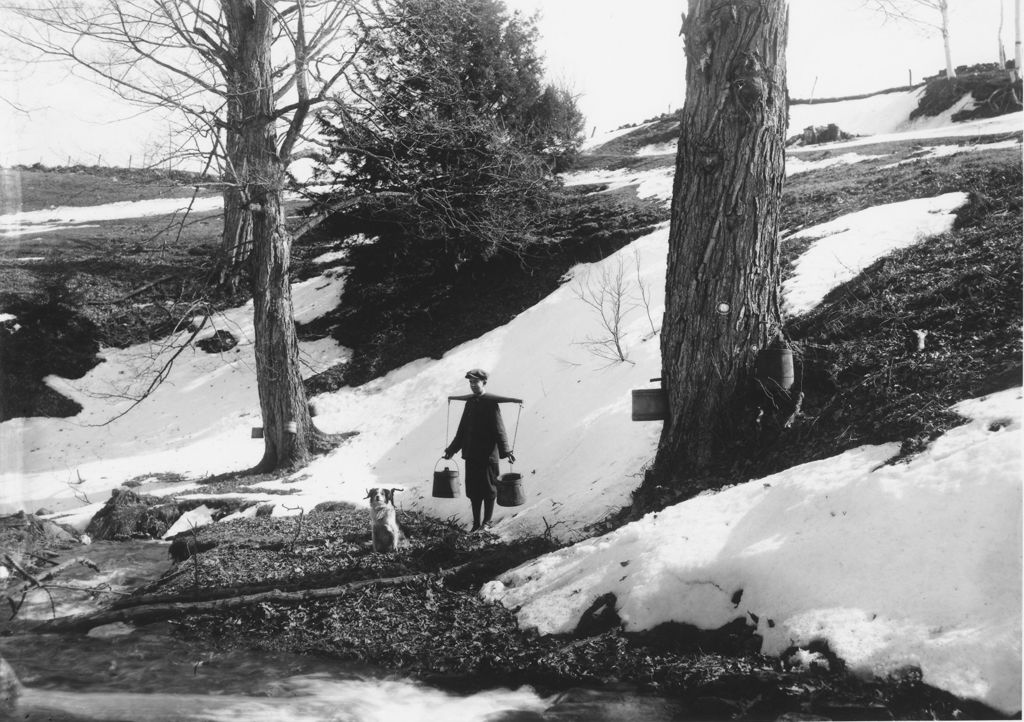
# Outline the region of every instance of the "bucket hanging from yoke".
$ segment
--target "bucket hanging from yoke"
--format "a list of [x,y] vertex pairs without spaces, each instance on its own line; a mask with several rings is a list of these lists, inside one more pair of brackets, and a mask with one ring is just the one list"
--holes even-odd
[[520,473],[509,472],[511,473],[502,474],[497,481],[497,504],[504,507],[517,506],[524,504],[526,500],[525,493],[522,483],[522,477]]
[[441,460],[435,463],[433,478],[432,496],[438,498],[456,498],[461,496],[461,485],[458,468],[453,469],[449,469],[446,463],[444,470],[437,470],[437,465]]

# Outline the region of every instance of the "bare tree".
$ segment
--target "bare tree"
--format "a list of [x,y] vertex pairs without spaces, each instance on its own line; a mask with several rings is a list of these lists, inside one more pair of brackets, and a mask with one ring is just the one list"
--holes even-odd
[[736,434],[743,393],[751,377],[757,350],[767,345],[780,325],[778,220],[784,171],[784,146],[787,125],[786,50],[788,18],[787,0],[736,3],[731,0],[691,0],[683,26],[686,48],[686,97],[682,113],[670,229],[665,314],[661,332],[662,378],[668,395],[669,415],[663,430],[655,468],[671,483],[683,480],[678,470],[697,471],[710,465]]
[[948,9],[948,0],[869,0],[868,5],[888,18],[911,22],[938,31],[943,39],[946,77],[951,79],[956,77],[955,69],[952,61],[950,39]]
[[626,317],[635,307],[630,301],[630,285],[626,278],[625,266],[620,256],[616,266],[602,265],[599,270],[591,270],[584,276],[575,281],[573,289],[575,295],[596,313],[602,333],[598,338],[589,337],[582,343],[594,355],[613,363],[630,361],[623,344],[624,336],[623,324]]
[[87,70],[90,77],[136,103],[174,111],[183,125],[175,153],[206,154],[224,182],[225,221],[222,239],[222,282],[236,284],[246,266],[254,306],[256,371],[264,429],[264,456],[256,468],[263,471],[305,463],[309,455],[332,441],[312,424],[300,373],[289,278],[291,238],[281,209],[289,164],[296,154],[312,110],[326,99],[345,74],[359,46],[342,40],[359,8],[356,0],[150,0],[45,0],[15,8],[24,25],[4,33],[50,57],[68,60]]

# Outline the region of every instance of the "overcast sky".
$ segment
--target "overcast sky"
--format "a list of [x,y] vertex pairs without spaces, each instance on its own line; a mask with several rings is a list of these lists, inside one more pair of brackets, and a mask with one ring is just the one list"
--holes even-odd
[[[510,8],[540,12],[541,45],[550,78],[570,85],[578,94],[590,129],[607,130],[680,107],[684,96],[684,72],[680,14],[686,0],[505,0]],[[44,162],[50,165],[71,162],[126,165],[130,155],[136,165],[158,146],[166,147],[168,121],[136,116],[137,110],[118,102],[115,95],[53,67],[16,65],[7,58],[0,69],[0,99],[17,102],[27,113],[0,101],[0,164]],[[915,82],[943,68],[942,44],[938,34],[904,23],[888,22],[865,6],[864,0],[791,0],[788,56],[788,81],[790,97],[825,97],[864,93],[907,83],[909,70]],[[954,64],[994,61],[998,58],[999,0],[950,0]],[[1013,0],[1003,0],[1006,16],[1003,37],[1007,53],[1013,57]]]

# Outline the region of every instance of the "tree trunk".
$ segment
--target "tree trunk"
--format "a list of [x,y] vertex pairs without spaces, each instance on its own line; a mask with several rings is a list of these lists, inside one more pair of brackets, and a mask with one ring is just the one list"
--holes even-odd
[[289,275],[291,238],[286,228],[281,206],[285,179],[283,163],[277,154],[271,57],[274,9],[267,3],[244,0],[225,0],[230,37],[237,62],[237,87],[231,89],[238,102],[237,121],[228,125],[227,136],[243,214],[249,216],[252,241],[249,282],[254,306],[255,348],[257,380],[264,430],[264,455],[255,470],[262,472],[302,465],[308,461],[312,449],[326,438],[312,424],[300,371]]
[[1014,7],[1014,73],[1015,79],[1019,81],[1022,76],[1021,71],[1024,60],[1024,52],[1022,52],[1021,25],[1021,0],[1015,0]]
[[231,186],[223,191],[224,207],[224,220],[218,269],[217,286],[223,290],[233,294],[241,286],[252,250],[252,219],[244,201],[239,187]]
[[784,147],[788,113],[785,63],[788,17],[787,0],[739,2],[732,0],[691,0],[684,27],[687,60],[686,87],[672,207],[666,287],[666,307],[661,343],[663,384],[668,394],[669,416],[664,426],[655,468],[660,477],[678,485],[682,474],[706,468],[741,425],[742,397],[751,376],[756,354],[780,328],[778,219],[784,171]]
[[956,77],[955,69],[952,62],[949,27],[948,8],[948,4],[946,0],[939,0],[939,8],[941,15],[941,34],[943,39],[946,68],[946,78],[951,79]]
[[[252,220],[245,194],[245,177],[248,170],[247,147],[242,143],[243,96],[237,93],[228,95],[225,105],[226,127],[224,142],[225,175],[230,184],[223,192],[224,220],[218,266],[217,286],[221,289],[233,294],[240,286],[252,251]],[[245,87],[246,68],[240,63],[237,67],[229,68],[226,75],[233,88]]]

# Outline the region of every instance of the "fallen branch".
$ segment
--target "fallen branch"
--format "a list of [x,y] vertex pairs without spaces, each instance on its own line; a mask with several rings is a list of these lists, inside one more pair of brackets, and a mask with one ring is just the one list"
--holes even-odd
[[[45,590],[49,587],[56,587],[60,585],[45,585],[44,582],[67,568],[80,563],[99,573],[99,566],[87,558],[81,557],[72,558],[47,569],[37,576],[31,574],[17,563],[10,555],[5,553],[4,557],[8,564],[17,570],[19,574],[25,577],[28,581],[20,587],[7,595],[8,603],[12,610],[10,620],[15,617],[23,604],[27,594],[32,588],[40,588]],[[96,588],[82,587],[75,586],[74,588],[81,591],[103,592],[108,591]],[[20,599],[16,602],[13,597],[20,594]]]
[[186,601],[145,605],[130,608],[112,609],[85,615],[77,615],[50,620],[42,623],[32,630],[38,633],[73,632],[85,632],[95,627],[118,622],[144,624],[200,613],[220,612],[260,603],[294,604],[342,596],[353,590],[380,585],[396,585],[437,576],[442,577],[456,573],[470,563],[434,572],[428,572],[395,577],[359,580],[338,586],[289,592],[274,589],[265,592],[208,601]]
[[120,303],[133,297],[152,287],[169,280],[173,280],[176,276],[174,273],[160,278],[137,288],[131,291],[125,295],[119,298],[111,300],[94,301],[86,302],[85,305],[110,305]]

